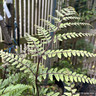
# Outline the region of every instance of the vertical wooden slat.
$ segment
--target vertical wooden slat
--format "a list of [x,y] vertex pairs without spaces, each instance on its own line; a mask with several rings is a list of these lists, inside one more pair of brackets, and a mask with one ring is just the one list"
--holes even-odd
[[[42,0],[42,10],[41,15],[41,19],[45,19],[43,18],[44,16],[44,0]],[[41,26],[43,26],[44,22],[41,21]]]
[[[45,0],[45,14],[44,18],[46,21],[47,17],[46,19],[47,13],[47,0]],[[44,23],[44,27],[45,29],[45,25]]]
[[[49,20],[49,16],[50,8],[50,0],[48,0],[48,5],[47,9],[48,7],[47,12],[47,20]],[[48,28],[48,27],[47,26],[47,28]]]
[[33,35],[33,30],[34,26],[33,28],[34,24],[34,0],[32,0],[32,19],[31,24],[32,22],[31,31],[31,35]]
[[30,0],[28,0],[28,34],[30,34],[30,14],[31,16],[30,11]]
[[27,30],[26,29],[27,24],[26,23],[27,19],[26,21],[26,13],[27,15],[26,10],[26,0],[24,0],[24,37],[25,35]]
[[[2,5],[3,1],[4,0],[0,0],[0,13],[3,17],[3,3]],[[0,26],[0,42],[3,40],[2,35],[2,31]]]
[[[53,0],[51,0],[50,12],[51,17],[53,15],[53,13],[52,15],[53,9]],[[52,20],[50,17],[50,23]]]
[[39,5],[38,16],[38,24],[40,27],[40,19],[41,7],[41,0],[39,0]]
[[0,41],[1,43],[3,39],[2,38],[2,31],[0,26]]
[[22,39],[22,0],[19,0],[19,7],[20,13],[19,11],[20,15],[20,22],[19,20],[20,24],[19,22],[20,26],[20,36]]
[[15,0],[15,5],[16,3],[15,7],[16,9],[15,8],[16,12],[16,21],[19,28],[19,0]]
[[[38,20],[37,15],[37,5],[38,1],[36,0],[35,1],[35,24],[33,25],[37,25],[37,18]],[[35,35],[36,33],[36,27],[35,29]]]

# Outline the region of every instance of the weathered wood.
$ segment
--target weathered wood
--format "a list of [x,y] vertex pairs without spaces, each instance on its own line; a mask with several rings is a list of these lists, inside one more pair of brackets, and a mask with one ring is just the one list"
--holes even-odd
[[14,29],[14,4],[7,4],[9,10],[11,14],[11,18],[7,18],[7,23],[9,27],[8,28],[8,33],[9,33],[11,37],[13,37]]
[[[1,22],[0,20],[0,24],[2,31],[2,33],[4,37],[4,42],[6,42],[5,46],[6,44],[6,48],[7,46],[9,48],[13,46],[13,44],[10,36],[8,32],[8,30],[5,23],[4,24],[4,20],[2,20]],[[11,51],[13,52],[11,53],[15,53],[15,51],[13,47]]]

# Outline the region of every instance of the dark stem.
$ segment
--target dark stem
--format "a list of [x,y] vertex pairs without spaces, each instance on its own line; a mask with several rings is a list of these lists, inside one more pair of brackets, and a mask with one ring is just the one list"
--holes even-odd
[[43,57],[39,57],[38,62],[36,74],[36,79],[35,80],[37,92],[37,96],[39,96],[39,91],[38,86],[38,82],[37,77],[38,79],[38,74],[40,62],[42,58]]
[[40,62],[42,58],[42,55],[49,49],[51,43],[53,42],[54,38],[55,35],[59,28],[61,23],[62,23],[63,19],[58,25],[58,26],[55,32],[54,33],[54,34],[51,41],[50,42],[46,48],[44,52],[44,53],[43,52],[40,58],[39,56],[38,62],[36,74],[36,79],[35,80],[37,92],[37,96],[39,96],[38,81],[37,78],[38,78],[38,74]]
[[55,31],[51,41],[50,42],[46,48],[43,54],[42,55],[49,49],[51,43],[53,42],[54,38],[55,35],[59,28],[61,23],[62,23],[63,20],[60,20],[62,21],[58,23],[58,27],[57,27],[56,31]]

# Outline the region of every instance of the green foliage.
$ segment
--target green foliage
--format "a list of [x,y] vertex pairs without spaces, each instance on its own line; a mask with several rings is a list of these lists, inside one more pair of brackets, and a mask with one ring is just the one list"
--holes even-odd
[[65,86],[65,89],[68,91],[64,93],[65,94],[61,96],[80,96],[80,94],[75,92],[78,90],[76,88],[75,90],[75,85],[76,84],[72,83],[67,82],[66,85],[68,86]]
[[21,96],[22,92],[26,90],[27,89],[31,89],[31,86],[21,84],[18,84],[14,85],[10,85],[6,88],[0,90],[0,96]]
[[[76,10],[82,18],[83,21],[88,20],[94,16],[96,15],[96,12],[92,9],[94,8],[88,8],[88,0],[77,0],[74,5],[76,6],[74,6]],[[92,7],[94,6],[92,5],[91,5]]]
[[76,43],[76,49],[79,50],[85,50],[89,52],[93,52],[93,48],[94,48],[93,44],[88,42],[83,39],[82,40],[78,40]]
[[[56,24],[57,23],[58,26],[54,25],[49,21],[45,20],[41,20],[47,25],[48,29],[43,28],[43,27],[35,25],[38,31],[38,35],[40,38],[40,40],[34,36],[30,36],[29,34],[26,35],[26,39],[28,42],[28,46],[29,50],[30,51],[26,50],[30,53],[31,57],[35,57],[38,58],[38,62],[37,63],[33,63],[32,61],[25,58],[20,57],[18,54],[13,54],[5,52],[0,51],[0,55],[5,62],[4,62],[3,66],[13,66],[17,69],[19,70],[18,73],[23,72],[27,77],[27,83],[22,84],[21,82],[15,84],[9,84],[8,86],[8,78],[6,82],[7,87],[3,89],[2,87],[0,90],[0,95],[3,96],[20,96],[22,93],[22,96],[26,96],[26,94],[29,96],[59,96],[60,93],[53,92],[53,90],[50,90],[43,85],[44,80],[48,77],[50,81],[54,81],[53,78],[54,75],[57,81],[61,80],[62,82],[73,82],[71,83],[77,82],[81,82],[85,83],[85,82],[93,84],[96,84],[96,80],[87,76],[83,74],[80,74],[70,70],[67,68],[57,69],[59,68],[50,68],[49,70],[42,64],[41,63],[42,59],[47,60],[48,57],[52,59],[53,57],[57,57],[60,59],[62,59],[64,57],[68,58],[69,57],[75,56],[82,57],[96,57],[96,54],[91,53],[86,51],[81,50],[77,50],[67,49],[68,50],[60,49],[49,49],[50,45],[57,42],[55,41],[57,40],[62,41],[66,39],[77,38],[87,36],[94,36],[93,34],[85,33],[77,33],[73,32],[69,33],[61,33],[55,34],[62,29],[72,26],[88,26],[86,25],[90,26],[90,24],[82,22],[79,22],[80,17],[79,17],[74,9],[75,8],[69,7],[68,8],[64,8],[59,11],[57,9],[56,11],[58,18],[56,17],[51,16],[52,20],[53,18]],[[67,83],[66,87],[65,87],[68,91],[69,92],[65,92],[63,96],[67,95],[70,96],[73,94],[74,94],[74,96],[80,95],[76,93],[76,89],[73,89],[74,85],[69,86],[69,83]],[[54,33],[53,37],[50,36],[50,32],[52,32]],[[45,48],[44,50],[43,44],[46,44]],[[69,21],[71,20],[74,20],[74,22]],[[25,89],[26,90],[29,89],[26,93]],[[14,82],[10,80],[11,83]],[[26,54],[23,55],[27,55],[27,52]],[[42,41],[42,42],[40,41],[41,39]],[[5,86],[4,84],[3,86]],[[75,21],[76,20],[78,21]],[[9,77],[10,79],[10,76]]]

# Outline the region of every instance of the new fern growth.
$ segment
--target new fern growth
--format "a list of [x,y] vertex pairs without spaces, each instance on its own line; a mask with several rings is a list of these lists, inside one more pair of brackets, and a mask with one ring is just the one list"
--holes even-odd
[[[0,51],[0,55],[4,61],[5,61],[10,64],[7,65],[13,66],[18,69],[22,72],[24,72],[31,83],[30,83],[27,85],[18,84],[16,85],[10,85],[5,89],[0,89],[0,96],[26,96],[23,94],[27,94],[23,92],[27,89],[32,89],[31,90],[31,91],[29,90],[27,96],[61,96],[59,92],[54,92],[54,91],[47,88],[43,85],[42,84],[47,77],[47,74],[49,79],[49,80],[53,81],[53,77],[54,75],[58,82],[60,79],[62,82],[67,83],[65,87],[68,91],[69,92],[64,92],[62,96],[66,96],[64,95],[71,96],[79,96],[79,94],[75,92],[78,90],[74,89],[74,82],[81,82],[85,83],[85,82],[93,84],[96,84],[96,80],[85,75],[81,74],[77,74],[76,72],[68,70],[69,69],[63,68],[59,70],[57,69],[59,68],[50,68],[49,70],[42,64],[41,63],[42,57],[45,61],[48,58],[58,57],[60,59],[63,57],[79,56],[85,57],[96,57],[96,54],[91,53],[86,51],[81,50],[77,50],[67,49],[69,50],[60,49],[54,50],[56,49],[51,49],[49,50],[50,45],[54,43],[56,43],[57,40],[62,41],[69,39],[80,37],[90,36],[94,36],[93,34],[87,33],[75,33],[77,32],[63,33],[64,34],[59,33],[60,30],[72,26],[91,26],[89,23],[79,22],[80,18],[74,9],[75,8],[69,7],[68,8],[64,8],[59,11],[57,10],[56,9],[57,17],[49,16],[55,21],[56,25],[54,25],[49,21],[45,20],[41,20],[46,23],[47,29],[37,25],[35,25],[37,29],[38,33],[38,36],[42,39],[40,40],[34,36],[30,36],[29,34],[26,34],[26,39],[28,42],[29,53],[30,53],[32,57],[36,57],[38,58],[38,62],[35,64],[30,60],[25,59],[27,58],[23,58],[16,54],[5,53],[5,52]],[[50,33],[52,32],[54,33],[52,37],[51,37]],[[44,43],[46,45],[45,48],[41,46],[43,46]],[[74,20],[74,22],[73,22],[69,20]],[[40,41],[42,40],[43,42]],[[78,21],[75,21],[76,20]],[[14,95],[15,94],[17,95]]]

